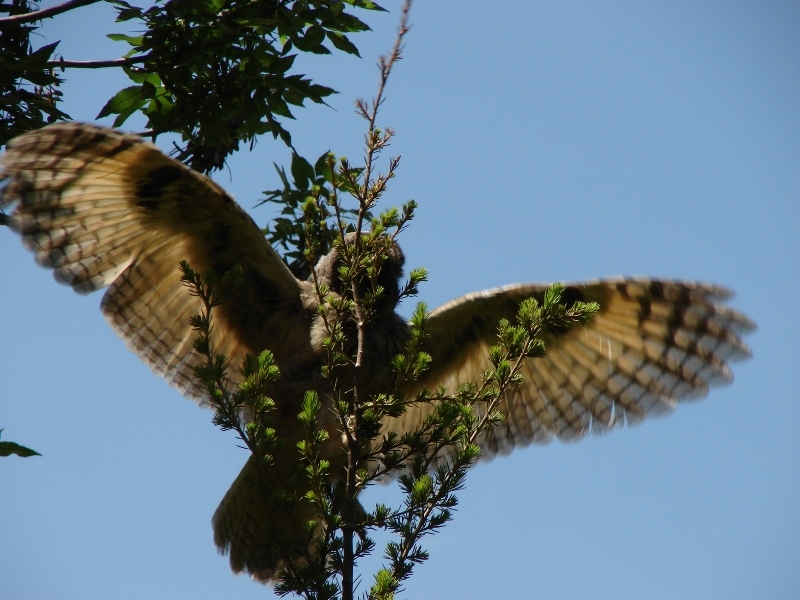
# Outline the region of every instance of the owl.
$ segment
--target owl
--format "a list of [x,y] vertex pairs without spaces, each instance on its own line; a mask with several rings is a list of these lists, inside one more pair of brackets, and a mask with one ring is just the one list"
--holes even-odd
[[[246,355],[271,350],[281,375],[270,391],[277,408],[277,432],[291,442],[299,438],[297,415],[304,389],[322,389],[323,339],[318,295],[312,281],[296,278],[245,211],[216,183],[171,158],[135,135],[84,124],[54,124],[12,140],[2,158],[0,209],[13,208],[6,221],[42,266],[53,269],[55,278],[83,295],[107,287],[100,308],[113,329],[153,371],[203,407],[209,404],[205,389],[193,377],[193,367],[202,360],[192,347],[196,334],[188,323],[200,306],[180,281],[179,263],[186,260],[197,270],[222,272],[241,266],[242,282],[216,310],[214,348],[238,366]],[[642,278],[611,278],[566,284],[565,300],[598,302],[600,310],[586,326],[546,336],[547,356],[528,360],[522,366],[523,384],[504,394],[499,409],[505,418],[479,438],[482,457],[492,457],[532,443],[577,439],[671,412],[684,400],[705,397],[710,387],[733,381],[728,363],[751,356],[741,336],[755,327],[748,318],[724,304],[732,294],[722,287],[703,283]],[[463,383],[474,382],[491,366],[487,357],[501,319],[513,320],[523,299],[543,296],[546,284],[515,284],[467,295],[431,311],[423,350],[431,356],[431,365],[414,388],[455,390]],[[251,458],[231,486],[212,519],[216,547],[230,555],[231,568],[265,582],[273,580],[285,561],[271,536],[281,531]],[[378,279],[385,290],[365,331],[367,391],[378,394],[391,379],[391,357],[404,349],[411,329],[396,313],[404,258],[398,245],[390,243]],[[433,409],[420,403],[382,424],[382,433],[414,431]],[[318,262],[314,275],[335,294],[340,291],[338,249]],[[270,476],[278,480],[288,475],[299,456],[277,452]],[[298,519],[315,519],[312,508],[300,505]]]

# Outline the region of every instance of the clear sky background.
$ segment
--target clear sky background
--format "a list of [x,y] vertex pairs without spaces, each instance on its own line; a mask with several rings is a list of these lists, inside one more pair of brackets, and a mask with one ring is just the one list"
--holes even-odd
[[[404,157],[387,199],[394,205],[414,197],[422,207],[401,241],[410,266],[426,266],[431,274],[419,297],[433,307],[464,293],[519,281],[575,280],[628,273],[719,282],[738,292],[732,304],[758,322],[759,330],[748,338],[755,358],[735,366],[736,382],[671,415],[605,437],[520,450],[472,470],[453,524],[426,543],[432,557],[409,582],[401,598],[791,599],[800,597],[800,369],[798,301],[800,287],[800,6],[795,2],[451,2],[419,0],[413,11],[405,58],[392,77],[380,121],[398,132],[391,151]],[[0,599],[271,598],[271,589],[232,574],[212,543],[210,516],[247,457],[231,434],[218,432],[204,412],[159,380],[113,334],[98,310],[100,294],[80,298],[37,266],[10,231],[0,231],[0,423],[4,437],[37,449],[43,457],[0,459]],[[375,58],[392,45],[399,3],[391,1],[392,14],[366,15],[375,32],[354,36],[363,56],[302,59],[303,70],[340,91],[326,106],[299,110],[291,128],[299,151],[312,159],[327,150],[358,159],[365,125],[352,112],[352,100],[375,93]],[[69,59],[114,58],[125,50],[102,37],[117,30],[106,6],[96,6],[48,22],[41,42],[63,39],[62,53]],[[280,144],[264,138],[253,153],[236,156],[216,178],[249,210],[264,190],[279,187],[271,162],[288,163],[289,153]],[[68,72],[65,110],[78,120],[92,120],[113,92],[127,85],[124,77],[96,72]],[[398,498],[392,486],[371,490],[367,502]],[[251,212],[262,225],[274,215],[262,207]]]

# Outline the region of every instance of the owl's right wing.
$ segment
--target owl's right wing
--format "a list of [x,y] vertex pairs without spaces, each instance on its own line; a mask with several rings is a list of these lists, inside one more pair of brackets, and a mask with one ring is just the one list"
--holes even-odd
[[213,181],[164,155],[159,149],[134,135],[83,124],[55,124],[12,139],[1,162],[0,208],[17,204],[9,220],[39,264],[54,270],[55,279],[84,294],[110,285],[100,305],[111,326],[154,372],[164,377],[187,396],[203,402],[204,391],[193,379],[192,366],[199,361],[189,320],[201,304],[180,281],[179,263],[186,259],[198,273],[210,268],[221,274],[236,265],[243,267],[243,284],[215,311],[214,332],[215,352],[228,355],[234,380],[243,355],[270,348],[278,361],[296,359],[308,353],[309,333],[301,293],[301,283],[294,277],[249,216]]
[[[525,359],[521,372],[525,382],[504,395],[498,409],[506,418],[478,440],[484,457],[507,453],[517,446],[547,442],[556,437],[563,440],[579,439],[591,432],[600,434],[627,423],[636,424],[650,416],[669,413],[684,399],[705,397],[710,386],[732,381],[732,375],[727,362],[747,358],[751,352],[740,336],[754,328],[754,324],[744,315],[722,304],[731,294],[722,287],[700,283],[636,278],[620,278],[567,284],[563,298],[567,304],[577,300],[598,302],[600,310],[585,327],[575,326],[566,332],[547,331],[544,336],[547,354],[544,358]],[[492,367],[487,357],[489,348],[497,343],[497,324],[503,317],[513,323],[521,301],[532,296],[541,302],[546,284],[520,284],[466,295],[431,312],[425,349],[432,357],[431,368],[414,387],[445,388],[452,394],[463,383],[480,383],[481,374]],[[409,409],[401,418],[386,425],[386,430],[399,432],[417,429],[432,410],[430,404],[418,404]]]

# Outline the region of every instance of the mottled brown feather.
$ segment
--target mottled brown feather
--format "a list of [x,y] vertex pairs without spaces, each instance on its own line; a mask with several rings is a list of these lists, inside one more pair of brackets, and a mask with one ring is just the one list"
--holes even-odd
[[[600,312],[583,328],[578,327],[560,335],[551,332],[545,336],[547,354],[544,358],[527,360],[523,367],[524,385],[507,393],[498,409],[507,417],[480,440],[484,459],[533,443],[547,443],[555,437],[565,441],[578,439],[590,433],[601,434],[625,424],[640,424],[646,417],[670,413],[683,400],[705,396],[710,386],[732,382],[732,374],[726,362],[750,357],[750,350],[738,335],[753,330],[754,324],[742,314],[719,303],[732,296],[725,288],[702,283],[641,278],[616,278],[567,284],[565,298],[599,302]],[[429,323],[429,338],[424,349],[432,355],[432,367],[420,383],[406,391],[411,393],[423,385],[432,390],[442,386],[452,393],[462,384],[479,381],[482,373],[491,368],[487,355],[489,347],[497,342],[497,324],[504,318],[513,322],[521,300],[530,297],[542,298],[546,284],[518,284],[462,296],[431,312]],[[385,431],[406,431],[419,426],[432,410],[428,405],[417,405],[395,421],[386,422]]]
[[101,306],[111,325],[157,374],[162,375],[187,395],[201,401],[204,393],[191,380],[191,349],[194,336],[187,321],[200,307],[180,283],[179,261],[186,260],[199,272],[212,267],[221,272],[238,264],[244,268],[246,281],[268,281],[269,294],[261,298],[251,291],[238,294],[235,311],[221,309],[217,326],[217,351],[228,354],[232,365],[238,365],[245,353],[271,349],[279,361],[295,362],[299,353],[308,354],[309,323],[300,299],[301,287],[249,217],[217,184],[166,156],[159,150],[134,135],[73,123],[50,126],[12,140],[2,160],[4,185],[1,204],[19,203],[9,222],[42,265],[54,269],[55,278],[83,294],[110,285]]

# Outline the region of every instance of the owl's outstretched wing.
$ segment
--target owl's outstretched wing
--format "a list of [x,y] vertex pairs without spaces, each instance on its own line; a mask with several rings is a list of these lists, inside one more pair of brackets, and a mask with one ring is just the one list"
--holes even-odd
[[[506,417],[502,423],[489,430],[479,442],[485,458],[509,452],[516,446],[548,442],[555,437],[564,440],[578,439],[590,433],[603,433],[627,423],[635,424],[652,415],[669,413],[681,400],[704,397],[711,386],[733,381],[727,362],[749,357],[751,352],[740,336],[755,327],[746,316],[722,304],[732,294],[719,286],[690,282],[654,280],[645,278],[619,278],[567,284],[563,301],[596,301],[601,311],[584,327],[577,326],[560,335],[551,331],[545,337],[547,356],[526,361],[522,370],[524,384],[505,395],[499,409]],[[497,324],[503,317],[513,323],[520,301],[529,297],[542,298],[546,285],[521,284],[470,294],[450,302],[430,313],[429,338],[425,348],[432,356],[432,367],[420,384],[432,390],[443,385],[452,392],[462,383],[479,382],[482,373],[491,367],[487,357],[489,347],[497,343]],[[388,429],[404,432],[418,426],[431,410],[430,405],[416,405]]]
[[2,159],[0,209],[16,203],[10,222],[40,265],[53,269],[57,280],[84,294],[110,285],[100,305],[109,323],[142,360],[186,395],[202,401],[203,391],[193,380],[191,365],[197,361],[189,320],[201,305],[180,282],[179,262],[186,260],[200,273],[210,268],[221,274],[237,264],[243,268],[244,279],[232,298],[219,307],[214,324],[216,351],[229,356],[234,377],[245,354],[271,349],[279,361],[307,354],[309,336],[301,296],[301,286],[247,214],[213,181],[162,154],[156,147],[133,135],[83,124],[56,124],[12,139]]

